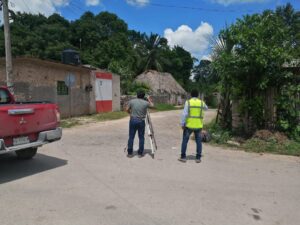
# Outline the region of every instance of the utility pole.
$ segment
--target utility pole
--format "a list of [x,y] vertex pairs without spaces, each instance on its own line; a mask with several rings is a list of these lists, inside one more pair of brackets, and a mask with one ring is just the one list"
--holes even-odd
[[10,30],[9,21],[9,15],[8,4],[8,0],[2,0],[3,10],[4,29],[5,41],[5,46],[6,64],[6,78],[7,86],[11,92],[12,93],[14,93],[13,82],[13,74],[12,63],[11,44]]

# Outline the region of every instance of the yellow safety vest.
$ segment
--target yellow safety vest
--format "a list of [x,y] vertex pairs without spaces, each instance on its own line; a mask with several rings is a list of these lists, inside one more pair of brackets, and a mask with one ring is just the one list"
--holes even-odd
[[199,129],[203,128],[203,119],[204,113],[203,111],[204,107],[204,103],[202,100],[195,98],[191,98],[193,99],[188,100],[188,115],[186,121],[186,127],[192,129]]

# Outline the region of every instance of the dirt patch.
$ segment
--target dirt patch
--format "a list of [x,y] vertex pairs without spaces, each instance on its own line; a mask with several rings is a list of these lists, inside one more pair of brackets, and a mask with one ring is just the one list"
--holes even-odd
[[275,131],[274,136],[278,143],[283,143],[287,141],[288,141],[288,137],[284,134],[280,132],[276,132]]
[[253,138],[256,138],[267,141],[268,140],[273,136],[273,133],[271,131],[267,130],[259,130],[258,132],[257,130],[253,136]]
[[283,143],[287,141],[288,141],[288,137],[284,134],[280,132],[277,132],[273,133],[272,131],[266,130],[259,130],[258,132],[257,130],[253,136],[253,138],[262,139],[260,140],[269,141],[273,140],[276,141],[278,143]]

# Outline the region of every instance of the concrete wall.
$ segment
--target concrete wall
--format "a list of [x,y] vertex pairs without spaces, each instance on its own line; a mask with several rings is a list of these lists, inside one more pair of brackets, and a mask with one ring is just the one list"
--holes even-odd
[[[62,117],[76,116],[95,113],[95,97],[92,91],[86,91],[86,86],[94,84],[94,78],[91,74],[91,70],[90,69],[53,62],[29,58],[18,58],[13,60],[13,75],[16,101],[50,101],[59,105]],[[65,77],[70,73],[75,75],[75,85],[69,91],[69,95],[57,95],[57,81],[64,81]],[[5,63],[4,59],[0,59],[0,85],[5,85],[6,76],[5,73]]]
[[[97,72],[108,73],[112,74],[112,111],[120,111],[121,109],[121,96],[120,79],[120,75],[114,74],[108,71],[100,69],[96,69],[98,70],[93,71],[93,76],[95,81],[96,77],[95,75]],[[96,82],[92,83],[95,84],[95,83]],[[94,90],[93,91],[94,93]]]
[[120,111],[121,107],[121,103],[120,100],[121,96],[120,91],[120,76],[115,74],[113,74],[112,81],[112,98],[113,106],[112,104],[113,111]]

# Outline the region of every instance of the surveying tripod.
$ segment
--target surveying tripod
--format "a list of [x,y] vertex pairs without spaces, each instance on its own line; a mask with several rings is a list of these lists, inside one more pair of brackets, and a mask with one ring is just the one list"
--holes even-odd
[[146,116],[145,120],[147,132],[148,135],[150,140],[151,151],[153,158],[155,154],[155,153],[157,150],[157,146],[156,139],[155,139],[153,126],[150,115],[149,111],[148,110]]
[[[149,111],[147,109],[147,112],[145,120],[145,126],[147,134],[149,137],[150,144],[151,148],[152,157],[154,158],[155,153],[157,150],[157,144],[155,139],[153,126],[150,115]],[[128,146],[126,145],[125,149],[124,147],[124,153],[127,150]]]

